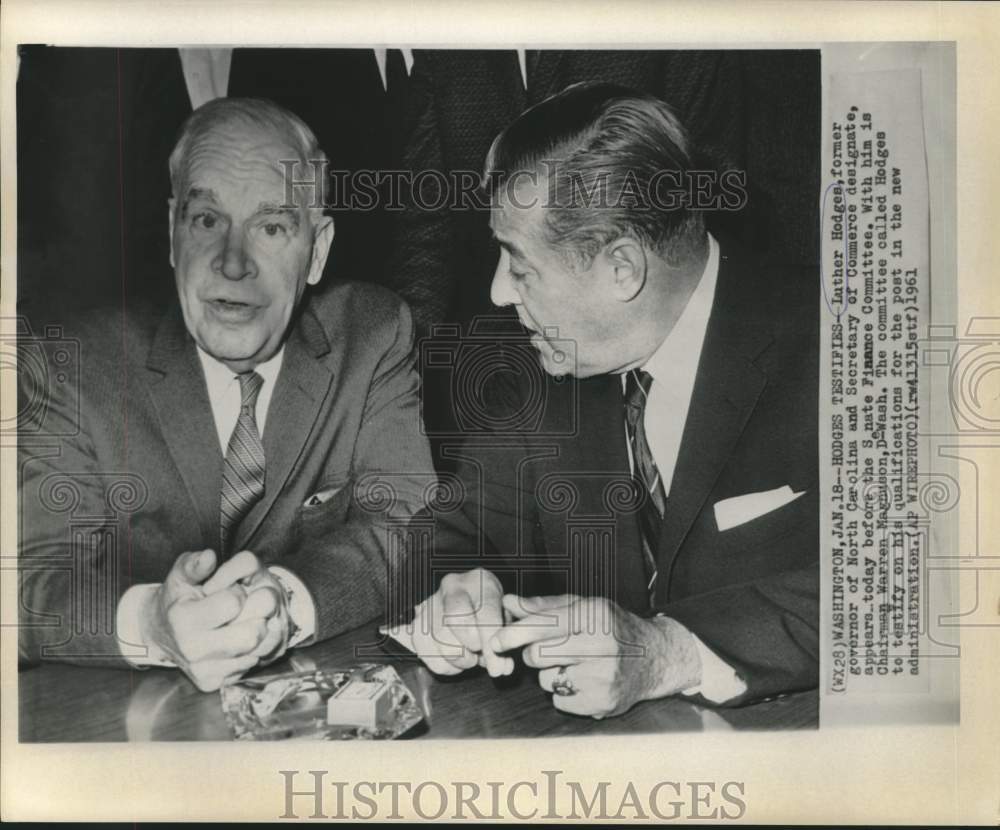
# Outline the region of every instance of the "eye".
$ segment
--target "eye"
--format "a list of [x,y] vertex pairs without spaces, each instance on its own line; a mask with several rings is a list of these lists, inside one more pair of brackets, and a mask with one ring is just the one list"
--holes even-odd
[[263,228],[266,234],[272,237],[287,233],[286,227],[282,223],[274,222],[268,222],[263,225]]
[[214,229],[218,224],[218,218],[215,214],[208,212],[203,212],[195,215],[192,219],[192,223],[194,227],[209,230]]

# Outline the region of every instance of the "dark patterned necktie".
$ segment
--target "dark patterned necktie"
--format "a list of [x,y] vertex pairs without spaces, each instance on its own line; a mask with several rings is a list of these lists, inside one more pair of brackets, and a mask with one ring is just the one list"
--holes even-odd
[[648,395],[654,379],[650,374],[641,370],[633,370],[626,375],[625,414],[627,433],[634,464],[634,476],[645,497],[639,514],[648,579],[647,590],[652,598],[658,573],[656,560],[666,503],[665,490],[646,438],[644,416]]
[[228,444],[224,465],[221,495],[220,530],[223,557],[229,555],[230,536],[255,503],[261,498],[264,492],[265,472],[264,452],[255,417],[256,400],[264,381],[262,377],[253,371],[238,375],[241,391],[241,405],[240,414]]

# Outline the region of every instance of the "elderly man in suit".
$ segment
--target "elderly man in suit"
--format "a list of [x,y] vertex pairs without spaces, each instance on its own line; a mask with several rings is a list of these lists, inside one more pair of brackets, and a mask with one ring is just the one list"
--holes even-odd
[[682,693],[713,704],[736,705],[818,684],[817,282],[813,270],[763,266],[706,232],[699,206],[689,138],[669,107],[655,97],[614,84],[576,84],[528,110],[497,137],[486,161],[493,197],[491,228],[501,250],[492,285],[492,302],[515,309],[544,375],[540,378],[509,356],[477,394],[485,424],[453,451],[467,499],[463,512],[448,518],[437,556],[423,566],[444,575],[436,592],[418,605],[412,626],[395,630],[435,672],[451,674],[481,663],[495,676],[511,671],[518,650],[560,710],[599,717],[623,713],[637,702]]
[[[287,651],[375,618],[382,610],[389,571],[387,524],[407,520],[434,479],[427,444],[420,430],[411,318],[403,302],[382,287],[337,282],[320,296],[310,293],[323,271],[335,228],[323,208],[321,167],[325,158],[310,128],[290,112],[264,100],[229,98],[209,102],[189,116],[171,156],[170,260],[175,272],[176,300],[167,310],[134,306],[65,323],[63,336],[80,344],[76,382],[44,386],[53,374],[23,372],[22,402],[26,402],[21,428],[21,656],[28,661],[50,659],[128,666],[176,666],[205,691]],[[390,505],[365,499],[365,481],[391,474],[395,493]],[[298,164],[290,181],[286,175],[290,161]]]

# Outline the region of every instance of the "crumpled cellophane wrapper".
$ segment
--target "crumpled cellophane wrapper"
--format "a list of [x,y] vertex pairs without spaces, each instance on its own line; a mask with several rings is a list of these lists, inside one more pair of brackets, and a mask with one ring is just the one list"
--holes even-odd
[[[385,740],[400,737],[423,719],[423,712],[410,691],[391,665],[360,664],[344,669],[319,669],[248,678],[223,686],[220,692],[225,716],[237,739],[254,740],[311,739],[318,740]],[[351,681],[380,682],[388,685],[389,706],[386,714],[378,718],[374,727],[354,724],[332,724],[327,722],[328,700]]]

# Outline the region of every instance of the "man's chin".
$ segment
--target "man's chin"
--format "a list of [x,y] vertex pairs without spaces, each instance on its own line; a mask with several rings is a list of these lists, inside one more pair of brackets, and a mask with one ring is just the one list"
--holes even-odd
[[538,358],[542,369],[548,374],[554,377],[563,377],[575,374],[573,367],[566,354],[562,352],[556,351],[557,352],[547,354],[539,352]]
[[238,373],[248,371],[258,364],[267,360],[270,355],[267,354],[266,344],[257,342],[248,342],[244,340],[233,340],[229,338],[207,338],[198,344],[209,356]]
[[557,377],[577,374],[570,354],[558,348],[554,347],[540,335],[532,336],[532,342],[538,354],[538,359],[541,367],[547,374]]

